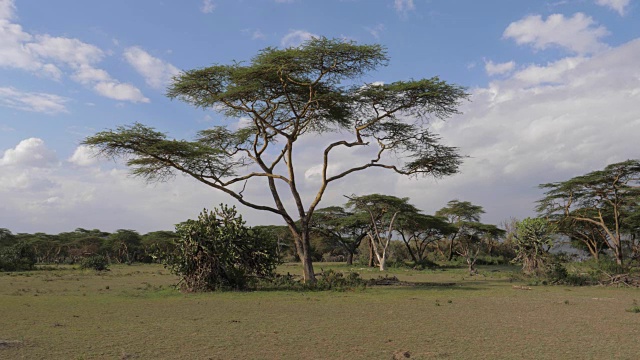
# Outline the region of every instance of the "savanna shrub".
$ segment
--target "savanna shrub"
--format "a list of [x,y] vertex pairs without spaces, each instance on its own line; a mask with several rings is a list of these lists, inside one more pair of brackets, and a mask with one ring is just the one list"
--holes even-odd
[[0,253],[0,271],[19,271],[32,270],[37,262],[37,258],[35,253],[32,248],[23,242],[18,242],[12,246],[2,249]]
[[196,220],[189,220],[175,226],[179,238],[174,241],[175,249],[160,255],[161,262],[173,273],[181,277],[179,285],[183,291],[192,292],[232,289],[237,290],[247,289],[254,285],[257,279],[274,277],[277,266],[280,262],[277,255],[277,244],[273,238],[262,232],[245,226],[245,222],[233,207],[221,205],[220,209],[209,211],[205,209]]
[[105,271],[109,270],[108,267],[109,263],[107,258],[102,255],[94,255],[82,259],[80,263],[80,269],[92,269],[98,271]]

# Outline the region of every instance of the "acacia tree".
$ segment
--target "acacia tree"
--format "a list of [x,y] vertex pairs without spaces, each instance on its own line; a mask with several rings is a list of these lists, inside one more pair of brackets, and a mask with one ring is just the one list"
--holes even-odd
[[[306,281],[315,282],[311,256],[309,223],[328,186],[352,173],[371,168],[382,168],[404,175],[421,175],[444,176],[457,172],[461,159],[456,148],[441,145],[438,136],[427,129],[427,122],[431,117],[446,118],[456,113],[459,102],[467,96],[463,88],[436,78],[393,82],[382,85],[354,83],[367,73],[387,64],[386,50],[381,45],[361,45],[341,40],[314,38],[300,46],[285,49],[267,48],[261,51],[249,62],[238,62],[185,71],[176,77],[168,90],[168,96],[202,108],[217,111],[229,118],[248,119],[248,123],[238,129],[230,126],[218,126],[200,131],[194,141],[168,139],[165,134],[138,123],[101,132],[84,140],[84,144],[94,146],[102,155],[110,157],[126,156],[133,173],[149,180],[163,180],[177,172],[186,174],[209,186],[224,192],[246,206],[280,215],[291,231]],[[322,155],[321,182],[314,196],[305,202],[300,192],[300,181],[294,155],[302,137],[333,131],[344,138],[330,143],[318,152]],[[331,157],[336,149],[371,147],[378,149],[370,160],[332,174],[328,171]],[[261,203],[244,196],[245,186],[267,186],[274,203]],[[293,210],[284,206],[288,200],[294,204]]]
[[560,217],[579,223],[587,223],[597,227],[599,232],[603,234],[607,245],[613,252],[618,265],[623,265],[623,240],[629,229],[625,224],[638,209],[640,201],[640,160],[628,160],[623,162],[608,165],[602,170],[595,171],[561,182],[541,184],[539,188],[546,189],[545,197],[539,201],[538,212],[551,219]]
[[[467,263],[470,275],[477,274],[476,265],[479,255],[483,249],[483,247],[488,249],[494,240],[507,234],[504,230],[500,229],[494,225],[477,222],[465,222],[461,228],[464,231],[459,234],[459,245],[456,253],[464,258]],[[457,232],[461,232],[459,228]]]
[[429,245],[451,234],[455,233],[457,229],[443,218],[434,216],[416,213],[409,213],[399,217],[397,228],[401,238],[407,249],[412,259],[416,265],[422,264],[426,258],[426,253]]
[[414,206],[408,203],[409,198],[399,198],[389,195],[371,194],[369,195],[348,197],[347,208],[351,209],[356,213],[365,214],[369,219],[370,225],[367,233],[370,243],[379,266],[380,271],[386,270],[386,261],[389,254],[388,250],[394,233],[398,230],[396,226],[396,221],[400,216],[419,213],[419,210]]
[[359,247],[362,241],[367,235],[371,226],[365,214],[350,212],[339,206],[333,206],[325,208],[317,209],[314,213],[311,222],[312,229],[318,232],[330,240],[343,248],[347,253],[347,265],[353,265],[353,258]]
[[450,223],[457,227],[457,231],[449,235],[449,239],[447,259],[451,261],[455,252],[455,242],[459,235],[463,234],[466,231],[465,224],[473,222],[476,223],[480,221],[480,218],[484,211],[482,206],[475,205],[467,201],[460,201],[456,199],[448,202],[446,207],[444,207],[436,212],[435,215],[446,218]]

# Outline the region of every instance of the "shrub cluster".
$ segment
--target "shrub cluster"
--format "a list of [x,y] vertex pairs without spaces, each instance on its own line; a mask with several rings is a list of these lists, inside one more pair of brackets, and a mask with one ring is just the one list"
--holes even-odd
[[108,267],[109,263],[107,258],[102,255],[94,255],[89,257],[83,258],[80,264],[80,269],[92,269],[98,271],[105,271],[109,270]]
[[5,248],[0,251],[0,271],[19,271],[32,270],[37,262],[37,258],[35,252],[23,242],[20,242]]
[[276,241],[260,231],[246,227],[242,218],[233,207],[222,206],[214,211],[204,210],[196,220],[189,220],[175,226],[179,238],[174,241],[175,250],[159,254],[162,263],[174,273],[182,277],[179,285],[183,291],[191,292],[221,290],[244,290],[255,286],[257,279],[274,277],[278,261]]

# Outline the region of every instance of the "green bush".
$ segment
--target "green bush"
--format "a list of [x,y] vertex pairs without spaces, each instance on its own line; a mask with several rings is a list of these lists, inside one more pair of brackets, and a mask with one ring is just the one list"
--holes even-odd
[[108,267],[109,263],[107,258],[102,255],[92,255],[94,256],[87,257],[82,259],[80,265],[80,269],[92,269],[98,271],[105,271],[109,270]]
[[258,279],[273,278],[279,261],[277,254],[277,246],[273,238],[257,230],[246,227],[242,218],[233,207],[222,206],[210,212],[205,209],[196,220],[189,220],[176,226],[176,232],[180,238],[174,240],[175,250],[160,254],[161,262],[175,274],[181,277],[179,285],[183,291],[194,292],[234,289],[239,290],[247,289],[255,286]]
[[20,242],[5,248],[0,251],[0,271],[21,271],[32,270],[35,266],[37,259],[36,255],[32,248],[23,242]]

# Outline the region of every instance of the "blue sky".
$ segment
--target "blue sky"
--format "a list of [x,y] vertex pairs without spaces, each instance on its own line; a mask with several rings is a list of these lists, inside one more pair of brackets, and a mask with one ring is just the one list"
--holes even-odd
[[[539,183],[562,180],[623,160],[640,157],[637,138],[640,131],[640,8],[634,0],[515,1],[511,0],[370,0],[150,1],[0,0],[0,226],[19,232],[60,232],[82,227],[112,231],[121,227],[145,231],[173,228],[173,224],[195,216],[203,208],[234,201],[183,176],[167,183],[153,185],[129,176],[121,163],[93,158],[90,149],[78,145],[89,134],[139,121],[178,138],[189,138],[198,130],[225,122],[233,126],[239,119],[225,119],[211,110],[199,110],[163,97],[170,78],[182,70],[249,59],[262,48],[296,46],[313,36],[348,39],[361,43],[380,43],[388,49],[390,64],[362,80],[387,82],[436,76],[468,88],[472,99],[461,106],[463,114],[431,124],[447,144],[459,147],[468,157],[459,174],[449,178],[412,180],[374,170],[349,178],[329,189],[323,205],[343,204],[343,194],[385,193],[410,198],[414,204],[430,214],[452,199],[468,200],[486,208],[484,221],[497,223],[510,217],[532,216]],[[305,178],[304,196],[311,196],[316,186],[317,149],[322,139],[303,141],[299,174]],[[240,207],[250,224],[279,223],[277,218]],[[269,204],[267,195],[258,187],[251,192],[255,199]],[[358,163],[358,153],[346,154],[342,161]]]

